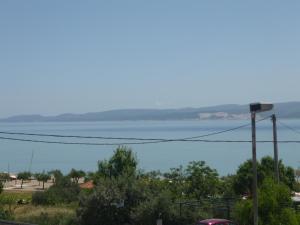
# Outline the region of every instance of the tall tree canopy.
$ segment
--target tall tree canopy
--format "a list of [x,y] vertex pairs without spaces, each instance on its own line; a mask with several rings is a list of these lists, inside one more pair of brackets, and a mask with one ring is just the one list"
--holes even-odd
[[137,159],[135,155],[131,149],[126,147],[121,146],[119,147],[118,147],[109,161],[103,160],[105,161],[100,161],[98,164],[98,173],[103,176],[108,177],[127,176],[132,176],[136,175],[136,172],[138,163]]
[[187,167],[186,172],[187,176],[187,180],[189,183],[189,188],[188,193],[192,195],[198,199],[204,198],[210,196],[212,196],[216,194],[218,189],[219,180],[217,170],[213,169],[206,165],[204,161],[191,161]]
[[[233,186],[236,193],[239,194],[251,194],[252,190],[253,171],[252,168],[252,160],[248,160],[240,165],[238,169],[235,177]],[[261,158],[260,162],[257,162],[258,180],[258,186],[260,186],[264,179],[274,177],[274,159],[269,156]],[[295,180],[295,174],[293,168],[284,166],[284,165],[280,159],[279,164],[279,169],[280,181],[287,185],[290,189],[294,189],[296,181]]]
[[22,180],[21,181],[21,190],[23,188],[23,184],[24,180],[28,180],[31,176],[31,173],[26,171],[24,172],[18,173],[17,178],[18,179]]
[[85,172],[82,170],[77,170],[73,168],[72,168],[69,174],[69,175],[73,180],[74,182],[78,184],[79,183],[79,179],[85,176]]
[[[293,208],[292,209],[291,193],[289,189],[286,185],[282,184],[276,184],[272,178],[266,178],[262,183],[259,189],[258,198],[259,207],[258,205],[259,220],[259,224],[264,225],[299,225],[299,218]],[[237,204],[235,210],[235,217],[236,221],[240,224],[247,225],[253,225],[252,200],[243,200]]]
[[36,173],[35,175],[35,179],[36,177],[37,181],[42,182],[43,187],[42,187],[44,190],[45,186],[44,187],[45,182],[47,182],[51,177],[50,175],[44,172],[40,173]]

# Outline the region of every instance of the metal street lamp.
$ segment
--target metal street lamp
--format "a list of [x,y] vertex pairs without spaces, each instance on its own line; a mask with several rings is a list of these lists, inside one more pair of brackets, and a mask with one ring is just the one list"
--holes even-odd
[[251,103],[250,106],[250,112],[253,113],[253,112],[256,113],[260,112],[269,111],[273,109],[273,104],[268,104],[264,103],[266,104],[258,103]]
[[257,188],[257,171],[256,152],[256,125],[255,123],[256,113],[272,110],[273,104],[252,103],[251,103],[250,106],[251,117],[252,131],[252,155],[253,175],[253,203],[254,221],[254,225],[258,225],[258,207]]

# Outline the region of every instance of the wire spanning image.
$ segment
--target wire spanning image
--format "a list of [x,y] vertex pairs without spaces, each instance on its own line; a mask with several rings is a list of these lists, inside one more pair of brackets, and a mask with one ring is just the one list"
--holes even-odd
[[[196,136],[180,138],[165,139],[161,138],[160,139],[154,138],[148,138],[126,137],[115,137],[93,136],[69,135],[48,134],[36,133],[12,132],[0,131],[0,134],[9,135],[15,135],[30,136],[41,137],[64,138],[89,139],[113,140],[132,141],[134,142],[105,142],[101,143],[93,142],[76,142],[72,141],[42,140],[36,139],[20,138],[0,136],[1,141],[2,140],[17,141],[37,143],[53,144],[74,145],[85,145],[90,146],[94,145],[105,146],[135,145],[154,144],[158,143],[177,142],[190,142],[221,143],[251,143],[251,140],[232,140],[216,139],[212,140],[206,139],[202,139],[200,138],[212,136],[224,133],[230,132],[250,126],[252,124],[248,123],[243,125],[223,130]],[[300,143],[300,141],[296,140],[281,140],[277,143]],[[273,143],[273,141],[267,140],[258,140],[257,143]],[[261,122],[271,117],[269,116],[256,121]],[[294,129],[289,127],[290,129]]]
[[[251,122],[246,124],[235,127],[219,131],[209,133],[201,135],[196,136],[179,138],[175,139],[175,138],[171,139],[167,139],[159,138],[161,139],[153,138],[147,138],[127,137],[114,137],[96,136],[92,136],[72,135],[68,135],[48,134],[36,133],[18,132],[14,132],[0,131],[0,134],[13,135],[35,136],[41,137],[45,137],[66,138],[71,138],[90,139],[94,139],[115,140],[124,140],[145,141],[178,141],[185,140],[194,139],[211,136],[229,132],[243,128],[251,125]],[[271,117],[269,116],[264,118],[257,121],[257,122],[261,122]]]

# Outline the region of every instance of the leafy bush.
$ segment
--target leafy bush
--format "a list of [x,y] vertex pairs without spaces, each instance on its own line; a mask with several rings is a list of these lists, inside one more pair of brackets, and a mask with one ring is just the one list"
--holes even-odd
[[103,179],[98,185],[92,194],[88,195],[84,195],[80,197],[79,207],[77,211],[78,220],[81,225],[97,225],[101,224],[110,225],[121,225],[129,222],[129,214],[128,212],[129,206],[124,202],[127,201],[126,196],[126,188],[124,184],[121,180],[115,179]]
[[[252,191],[253,176],[252,165],[252,160],[248,160],[240,165],[234,178],[233,187],[236,194],[241,195],[248,194],[246,195],[251,195]],[[258,183],[258,187],[260,187],[264,180],[268,178],[274,178],[274,160],[269,156],[265,156],[257,163]],[[297,187],[295,179],[295,174],[293,168],[284,165],[280,159],[279,164],[279,169],[280,181],[290,188],[291,190],[295,190]]]
[[72,182],[71,182],[69,177],[62,177],[58,180],[56,180],[56,183],[47,190],[43,192],[35,192],[32,197],[32,203],[36,205],[52,205],[62,203],[70,203],[78,200],[78,196],[80,191],[79,185]]
[[[259,224],[268,225],[278,225],[282,224],[287,225],[299,225],[299,219],[294,209],[292,209],[292,202],[290,197],[291,195],[289,188],[283,184],[277,184],[271,179],[265,179],[261,186],[259,190],[258,196],[258,200],[259,206],[258,205],[259,220]],[[243,225],[249,225],[253,224],[253,219],[252,200],[242,200],[241,202],[237,203],[234,214],[236,221]]]
[[35,205],[46,205],[50,204],[49,198],[47,192],[35,192],[32,196],[32,203]]
[[240,223],[238,224],[245,225],[252,225],[253,223],[253,218],[252,201],[250,200],[243,200],[239,202],[235,205],[234,213],[233,217],[236,219],[234,220]]
[[[180,224],[180,220],[177,207],[174,207],[174,203],[172,200],[171,193],[166,191],[161,193],[157,196],[154,196],[150,197],[148,201],[143,202],[143,203],[138,205],[133,211],[131,215],[135,223],[136,224],[151,225],[156,224],[156,220],[158,219],[162,219],[164,225],[173,225]],[[193,222],[195,221],[191,221],[189,222]]]
[[9,210],[7,210],[2,207],[0,207],[0,219],[5,220],[7,220],[12,219],[12,215]]
[[79,186],[74,184],[73,186],[73,184],[69,186],[62,186],[64,187],[53,185],[55,186],[50,187],[45,193],[47,194],[48,198],[50,204],[63,203],[70,203],[78,200],[78,197],[80,190]]

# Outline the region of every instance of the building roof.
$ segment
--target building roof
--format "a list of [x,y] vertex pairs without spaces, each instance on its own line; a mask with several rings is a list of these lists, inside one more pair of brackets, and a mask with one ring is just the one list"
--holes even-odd
[[95,185],[94,184],[92,180],[90,181],[88,181],[82,184],[80,184],[80,188],[85,189],[93,189]]

